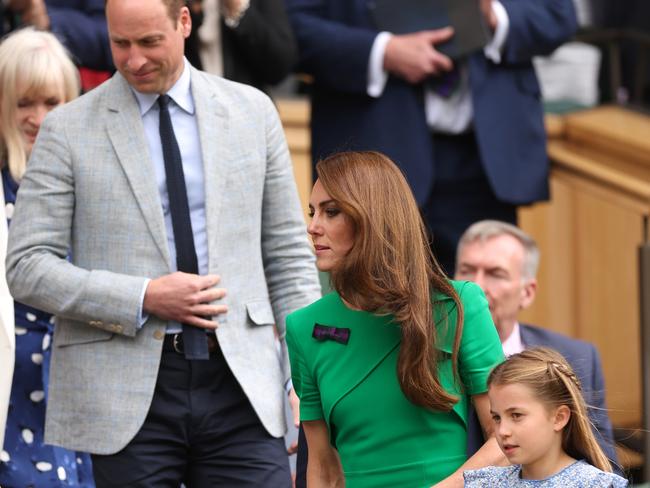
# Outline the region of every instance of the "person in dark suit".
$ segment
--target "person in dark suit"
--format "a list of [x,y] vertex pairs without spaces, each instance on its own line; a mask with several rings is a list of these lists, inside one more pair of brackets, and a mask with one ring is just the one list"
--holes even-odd
[[[536,274],[539,261],[539,249],[531,237],[515,226],[503,222],[484,220],[471,225],[462,236],[458,244],[456,279],[473,281],[483,289],[490,305],[491,314],[501,340],[504,352],[508,356],[529,348],[541,346],[553,348],[563,355],[571,365],[580,380],[587,404],[591,406],[589,413],[599,443],[610,460],[616,463],[612,429],[605,402],[605,386],[599,353],[592,344],[538,327],[519,323],[518,313],[533,303],[537,289]],[[472,452],[484,442],[475,422],[468,436],[468,452]]]
[[104,13],[104,0],[11,0],[4,8],[3,16],[10,19],[9,25],[3,28],[8,29],[18,27],[16,20],[22,25],[31,25],[41,30],[48,30],[54,33],[70,52],[77,65],[96,70],[113,70],[113,64],[110,50],[106,20]]
[[219,3],[215,0],[191,0],[190,5],[193,15],[193,20],[199,20],[200,26],[188,39],[186,46],[186,55],[193,64],[213,74],[221,75],[227,79],[247,84],[267,92],[270,85],[275,85],[287,76],[297,61],[298,52],[296,42],[288,20],[283,0],[223,0]]
[[[350,149],[382,151],[397,162],[405,173],[434,237],[434,246],[438,259],[448,273],[452,274],[457,240],[468,225],[485,217],[516,222],[516,206],[548,198],[548,165],[540,90],[531,62],[533,56],[549,53],[570,37],[576,29],[576,18],[571,0],[550,0],[543,2],[531,0],[478,0],[493,37],[486,49],[455,63],[435,49],[436,45],[452,36],[449,28],[402,35],[380,34],[371,14],[372,3],[365,0],[286,0],[287,9],[298,43],[300,60],[297,69],[313,76],[311,133],[313,162],[337,150]],[[446,81],[458,80],[456,90],[428,89],[429,82],[451,71]]]

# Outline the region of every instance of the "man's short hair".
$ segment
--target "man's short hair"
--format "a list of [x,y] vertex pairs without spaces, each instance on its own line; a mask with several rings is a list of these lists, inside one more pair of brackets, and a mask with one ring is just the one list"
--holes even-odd
[[[186,6],[186,0],[159,0],[167,7],[168,15],[174,24],[177,22],[180,15],[180,11],[183,6]],[[105,6],[107,6],[109,0],[105,0]]]
[[523,279],[535,279],[540,259],[540,254],[539,249],[534,239],[519,228],[511,224],[505,222],[494,220],[482,220],[471,225],[462,235],[457,248],[457,262],[462,248],[462,247],[476,241],[484,242],[491,238],[507,235],[511,236],[517,240],[522,246],[524,250],[524,257],[521,270]]

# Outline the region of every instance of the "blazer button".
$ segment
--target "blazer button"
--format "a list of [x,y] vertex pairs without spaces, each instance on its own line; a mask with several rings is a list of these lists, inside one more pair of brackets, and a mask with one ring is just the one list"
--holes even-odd
[[159,340],[163,340],[165,335],[165,333],[161,330],[156,330],[153,335],[155,339]]

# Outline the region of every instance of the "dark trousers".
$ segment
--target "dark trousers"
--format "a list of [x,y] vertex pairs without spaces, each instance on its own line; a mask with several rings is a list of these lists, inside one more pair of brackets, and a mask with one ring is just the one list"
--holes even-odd
[[474,133],[470,132],[462,135],[443,135],[437,134],[433,136],[435,171],[435,182],[428,200],[421,208],[424,219],[432,235],[432,247],[438,261],[449,276],[453,276],[457,244],[462,234],[471,224],[484,219],[500,220],[517,225],[516,206],[499,200],[492,189],[482,165]]
[[291,487],[291,476],[284,440],[272,437],[267,433],[228,366],[221,352],[218,348],[207,361],[189,361],[174,351],[163,351],[157,382],[151,406],[143,426],[135,437],[124,449],[113,455],[92,455],[93,469],[97,488],[120,487],[178,488],[182,482],[187,488],[220,487]]

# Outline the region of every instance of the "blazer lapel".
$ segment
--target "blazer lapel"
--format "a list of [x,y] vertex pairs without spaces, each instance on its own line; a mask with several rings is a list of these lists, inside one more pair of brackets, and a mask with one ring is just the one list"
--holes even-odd
[[[191,68],[191,88],[195,106],[204,169],[206,208],[208,243],[208,250],[217,249],[217,241],[220,235],[220,214],[224,200],[222,196],[224,192],[230,157],[229,150],[229,139],[228,110],[218,101],[214,86],[210,84],[202,73],[194,68]],[[211,263],[213,257],[209,255]]]
[[107,97],[107,107],[108,113],[107,132],[130,186],[142,213],[144,221],[150,232],[165,262],[169,263],[170,259],[160,197],[155,183],[156,177],[148,150],[137,102],[127,83],[117,72],[110,81],[111,85],[110,97]]

